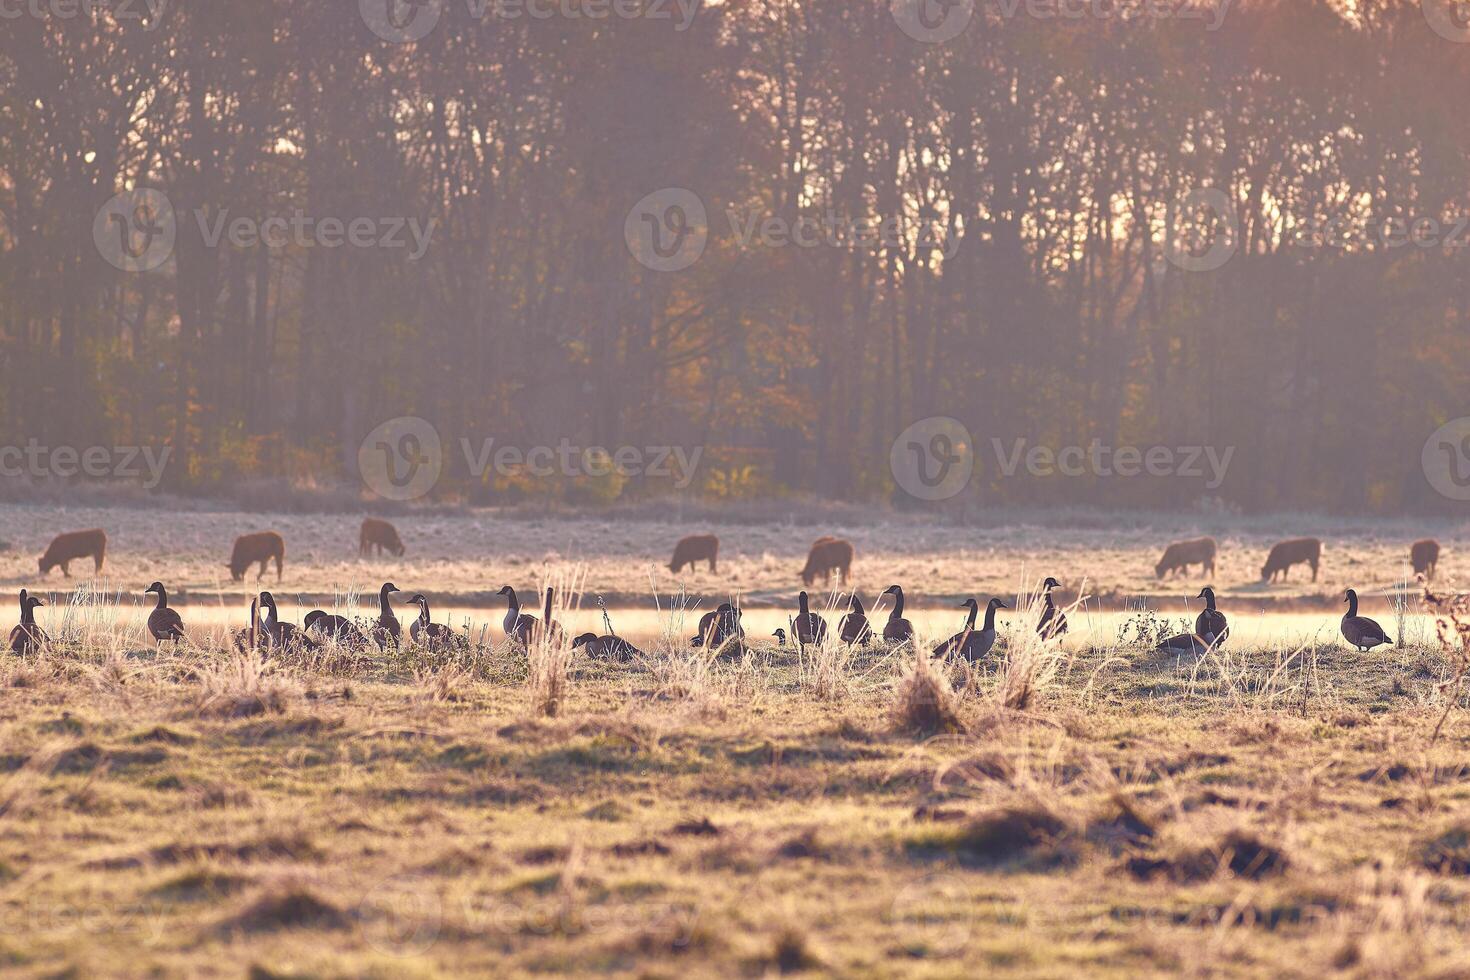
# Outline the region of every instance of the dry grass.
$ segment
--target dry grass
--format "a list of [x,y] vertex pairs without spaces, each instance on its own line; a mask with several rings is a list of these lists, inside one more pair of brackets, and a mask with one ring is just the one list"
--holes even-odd
[[[1232,643],[1201,658],[1174,658],[1132,641],[1057,648],[1034,639],[1035,602],[1023,592],[993,655],[967,672],[912,650],[776,649],[765,636],[723,653],[688,647],[700,605],[660,595],[664,632],[635,663],[594,662],[552,643],[524,652],[480,636],[456,650],[238,656],[215,642],[158,650],[104,596],[79,596],[57,643],[33,657],[0,661],[0,971],[17,976],[428,976],[1099,975],[1464,975],[1469,968],[1470,748],[1460,647],[1416,642],[1366,656],[1329,642],[1282,648]],[[581,601],[580,569],[555,579],[561,615]]]

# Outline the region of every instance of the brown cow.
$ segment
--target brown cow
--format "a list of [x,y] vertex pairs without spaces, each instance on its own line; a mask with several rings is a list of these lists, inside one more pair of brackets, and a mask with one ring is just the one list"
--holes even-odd
[[1411,562],[1416,576],[1423,576],[1426,581],[1432,581],[1437,570],[1437,562],[1439,555],[1440,547],[1437,541],[1432,539],[1423,539],[1413,543],[1411,547]]
[[1262,582],[1272,582],[1277,574],[1281,574],[1281,581],[1286,582],[1290,566],[1298,564],[1310,564],[1312,571],[1312,582],[1317,582],[1322,548],[1321,540],[1314,538],[1301,538],[1283,541],[1273,546],[1261,571]]
[[285,545],[281,535],[273,531],[246,534],[236,539],[228,566],[234,581],[241,581],[249,566],[258,562],[260,567],[257,577],[257,582],[262,578],[271,559],[275,559],[278,581],[282,579]]
[[805,566],[800,573],[804,584],[809,587],[813,585],[818,577],[826,575],[829,585],[835,572],[840,582],[846,582],[849,577],[855,550],[849,541],[831,536],[825,536],[818,539],[813,543]]
[[406,550],[394,526],[389,522],[367,516],[361,524],[359,546],[360,556],[368,556],[374,547],[380,557],[385,551],[397,557],[402,557]]
[[1162,579],[1167,573],[1178,572],[1187,575],[1189,566],[1195,564],[1200,564],[1202,573],[1213,577],[1216,571],[1217,542],[1211,537],[1204,537],[1196,539],[1171,543],[1166,549],[1162,557],[1155,567],[1156,578]]
[[719,538],[714,535],[687,536],[678,542],[669,565],[670,571],[677,575],[686,566],[692,566],[701,561],[708,561],[709,571],[713,573],[717,571],[717,561]]
[[45,554],[38,559],[39,571],[43,577],[59,564],[65,577],[69,577],[69,561],[90,557],[94,560],[94,573],[100,573],[103,566],[107,541],[105,532],[99,528],[58,535],[50,544]]

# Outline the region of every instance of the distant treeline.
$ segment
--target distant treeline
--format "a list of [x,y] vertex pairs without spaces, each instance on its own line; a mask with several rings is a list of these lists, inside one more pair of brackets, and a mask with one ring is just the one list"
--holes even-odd
[[[154,5],[28,5],[0,31],[0,443],[174,446],[164,488],[183,491],[247,477],[353,475],[362,438],[387,418],[421,415],[446,438],[533,445],[705,447],[694,491],[732,497],[797,491],[856,501],[895,498],[889,451],[897,434],[929,415],[959,418],[975,437],[972,502],[1187,507],[1206,495],[1243,510],[1449,510],[1420,465],[1427,437],[1469,409],[1470,199],[1470,44],[1418,0],[1240,2],[1188,18],[1179,4],[1083,4],[1081,16],[1047,16],[1043,5],[979,0],[958,36],[933,44],[887,0],[731,0],[711,5],[554,3],[551,16],[508,16],[504,5],[446,2],[416,44],[382,39],[365,2],[242,1]],[[1006,474],[991,440],[1011,446],[1202,447],[1233,451],[1224,479]],[[129,187],[160,191],[174,218],[166,256],[143,272],[164,232],[153,210],[108,204]],[[475,492],[459,453],[448,453],[441,491]],[[584,489],[593,498],[640,493],[638,480]],[[499,492],[534,492],[503,473]]]

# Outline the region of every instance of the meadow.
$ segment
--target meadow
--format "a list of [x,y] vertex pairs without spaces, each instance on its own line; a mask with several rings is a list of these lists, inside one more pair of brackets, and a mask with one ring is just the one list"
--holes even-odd
[[[630,663],[593,660],[550,641],[512,649],[497,631],[450,650],[237,653],[214,624],[177,648],[157,649],[111,587],[51,594],[46,650],[0,659],[0,970],[18,976],[422,977],[464,975],[967,977],[981,975],[1460,976],[1470,969],[1470,762],[1459,633],[1439,641],[1431,613],[1410,595],[1400,623],[1382,595],[1398,595],[1397,527],[1348,562],[1335,543],[1320,585],[1269,589],[1332,622],[1326,602],[1353,569],[1372,570],[1379,618],[1405,645],[1359,654],[1330,631],[1245,638],[1200,658],[1155,652],[1151,639],[1180,625],[1180,609],[1128,610],[1058,647],[1034,639],[1035,597],[1013,584],[1047,555],[997,543],[989,563],[921,550],[909,535],[859,542],[859,582],[930,567],[959,593],[1005,590],[1016,605],[996,652],[976,667],[878,647],[786,649],[753,632],[747,649],[692,650],[695,595],[660,590],[659,624]],[[559,585],[559,618],[589,604],[599,570],[633,563],[589,548],[544,564],[506,547],[473,580],[493,585],[502,566]],[[1121,585],[1167,527],[1124,531],[1089,564],[1089,530],[1050,531],[1078,572]],[[428,588],[438,561],[475,567],[471,555],[340,561],[351,574],[291,561],[286,581],[369,583],[384,569],[406,589]],[[180,543],[177,559],[133,548],[124,529],[107,582],[206,566],[215,542]],[[1223,541],[1222,591],[1249,589],[1245,562]],[[760,581],[791,594],[789,543]],[[665,527],[608,529],[651,547]],[[31,554],[16,549],[2,571],[19,579]],[[918,622],[923,649],[952,630]],[[1255,530],[1240,530],[1235,548],[1255,548]],[[765,567],[752,548],[730,564]],[[201,517],[221,537],[233,518]],[[792,533],[749,528],[753,540]]]

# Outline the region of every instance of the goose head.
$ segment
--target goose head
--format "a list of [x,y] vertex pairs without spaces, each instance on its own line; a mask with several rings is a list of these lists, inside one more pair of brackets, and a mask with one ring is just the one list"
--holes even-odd
[[1048,576],[1043,584],[1043,591],[1048,592],[1053,589],[1061,587],[1061,583],[1053,577]]
[[1357,601],[1358,597],[1355,590],[1351,588],[1348,588],[1345,593],[1344,603],[1352,603]]
[[959,604],[959,608],[963,608],[973,610],[978,610],[978,602],[973,598],[969,598]]
[[596,641],[597,637],[594,633],[585,633],[576,637],[572,642],[572,650],[578,649]]
[[1003,600],[998,597],[993,597],[989,602],[987,608],[992,611],[999,609],[1011,609]]
[[150,594],[161,595],[165,593],[165,588],[160,581],[156,581],[144,590],[144,594],[146,595]]
[[897,597],[903,595],[902,588],[898,585],[893,585],[884,590],[883,594],[881,595]]

